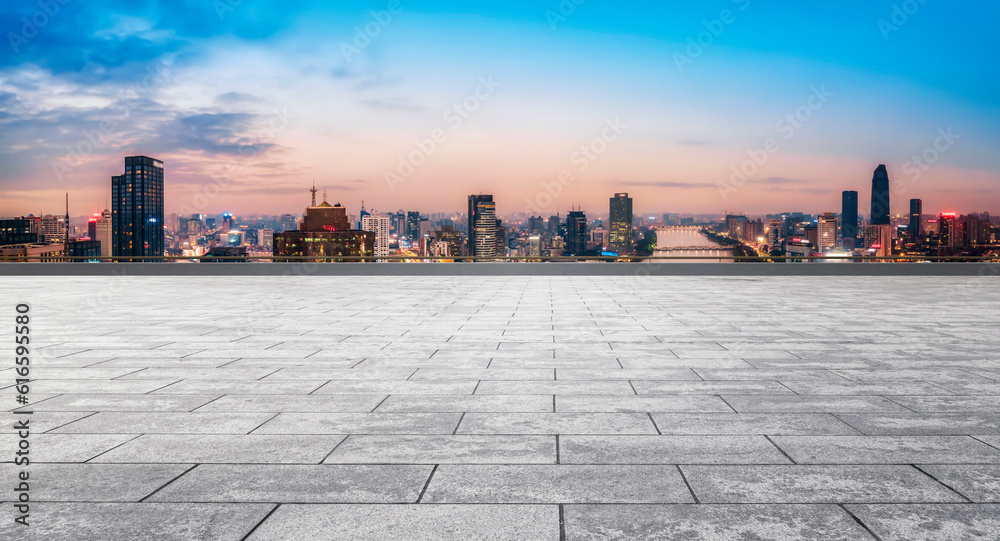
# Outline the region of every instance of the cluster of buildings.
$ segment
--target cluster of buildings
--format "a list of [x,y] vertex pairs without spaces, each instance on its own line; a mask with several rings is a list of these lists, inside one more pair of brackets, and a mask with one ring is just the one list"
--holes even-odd
[[[65,215],[24,216],[0,221],[0,255],[7,259],[96,261],[101,260],[148,261],[165,256],[199,258],[205,261],[273,257],[278,261],[316,260],[329,261],[443,260],[508,257],[527,260],[534,258],[636,256],[650,255],[655,246],[658,226],[695,226],[695,217],[664,213],[662,220],[633,215],[633,199],[625,192],[612,196],[607,214],[591,220],[581,209],[551,216],[513,215],[501,220],[493,194],[470,194],[466,212],[425,214],[415,211],[380,213],[365,209],[363,201],[359,215],[350,214],[343,205],[317,201],[317,189],[313,185],[311,205],[300,215],[290,214],[240,217],[229,214],[164,214],[164,162],[145,156],[125,157],[123,174],[112,177],[110,208],[88,217],[86,224],[70,222],[68,195]],[[789,213],[754,218],[727,213],[708,233],[715,242],[741,247],[745,253],[778,256],[861,255],[888,256],[922,254],[930,256],[979,255],[996,247],[1000,233],[988,213],[925,215],[922,200],[912,199],[908,216],[890,215],[890,181],[885,165],[876,168],[872,183],[870,214],[862,220],[857,191],[843,191],[841,212],[816,215]]]
[[866,218],[860,214],[859,192],[843,191],[841,213],[829,212],[814,216],[798,213],[771,215],[754,220],[743,215],[726,215],[723,231],[731,238],[756,247],[772,255],[794,256],[873,256],[877,257],[918,256],[936,257],[979,256],[995,250],[1000,238],[1000,228],[993,224],[989,212],[961,214],[952,211],[930,216],[924,213],[922,199],[910,199],[908,215],[894,216],[890,213],[891,185],[886,165],[880,165],[874,172],[871,191],[870,212]]

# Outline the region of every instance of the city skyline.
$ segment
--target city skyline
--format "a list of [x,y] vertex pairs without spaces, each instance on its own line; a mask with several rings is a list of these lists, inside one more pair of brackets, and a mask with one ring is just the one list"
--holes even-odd
[[[978,51],[996,50],[996,36],[985,28],[998,7],[922,4],[914,13],[895,15],[893,7],[849,2],[823,8],[741,0],[697,5],[637,3],[633,12],[596,2],[577,3],[570,14],[558,4],[479,6],[473,12],[453,2],[349,2],[336,9],[300,0],[275,9],[244,4],[151,2],[136,7],[112,1],[65,5],[28,39],[17,23],[0,67],[0,216],[59,211],[64,192],[71,191],[76,208],[106,209],[106,179],[117,174],[120,156],[154,155],[166,163],[165,212],[197,207],[203,213],[299,213],[303,187],[312,182],[348,207],[413,208],[435,213],[460,209],[469,193],[494,193],[500,215],[603,208],[608,194],[627,191],[637,200],[636,213],[721,214],[728,210],[758,215],[789,210],[817,213],[838,210],[842,190],[865,191],[874,167],[884,162],[902,192],[893,191],[892,215],[906,215],[908,199],[923,198],[929,211],[1000,212],[1000,156],[1000,108],[991,84],[998,68]],[[0,6],[4,21],[31,20],[37,4]]]

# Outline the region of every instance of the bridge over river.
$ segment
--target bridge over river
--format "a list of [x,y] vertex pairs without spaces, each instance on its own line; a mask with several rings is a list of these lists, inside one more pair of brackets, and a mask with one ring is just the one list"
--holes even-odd
[[657,239],[657,246],[654,255],[681,259],[669,260],[673,262],[710,262],[714,260],[690,259],[683,259],[683,256],[689,256],[693,258],[718,257],[720,262],[732,262],[733,248],[721,246],[700,233],[702,226],[675,226],[673,227],[664,227],[656,229]]

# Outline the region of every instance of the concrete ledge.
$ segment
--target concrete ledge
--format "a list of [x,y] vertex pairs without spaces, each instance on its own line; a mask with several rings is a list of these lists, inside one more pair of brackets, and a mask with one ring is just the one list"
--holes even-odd
[[287,276],[631,276],[913,276],[1000,277],[1000,264],[994,263],[786,263],[782,264],[754,263],[526,263],[366,264],[271,263],[263,264],[233,263],[105,263],[97,264],[75,263],[0,263],[0,276]]

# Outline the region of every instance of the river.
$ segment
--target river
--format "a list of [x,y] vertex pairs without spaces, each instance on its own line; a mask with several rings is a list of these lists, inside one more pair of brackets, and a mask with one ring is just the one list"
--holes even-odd
[[[700,227],[671,227],[657,230],[657,249],[653,255],[657,257],[674,257],[682,259],[661,260],[652,260],[663,263],[704,263],[733,262],[733,249],[724,247],[712,241],[700,233]],[[678,247],[700,247],[705,249],[686,250],[666,249]],[[720,259],[683,259],[685,257],[699,258],[704,257],[715,257]]]

